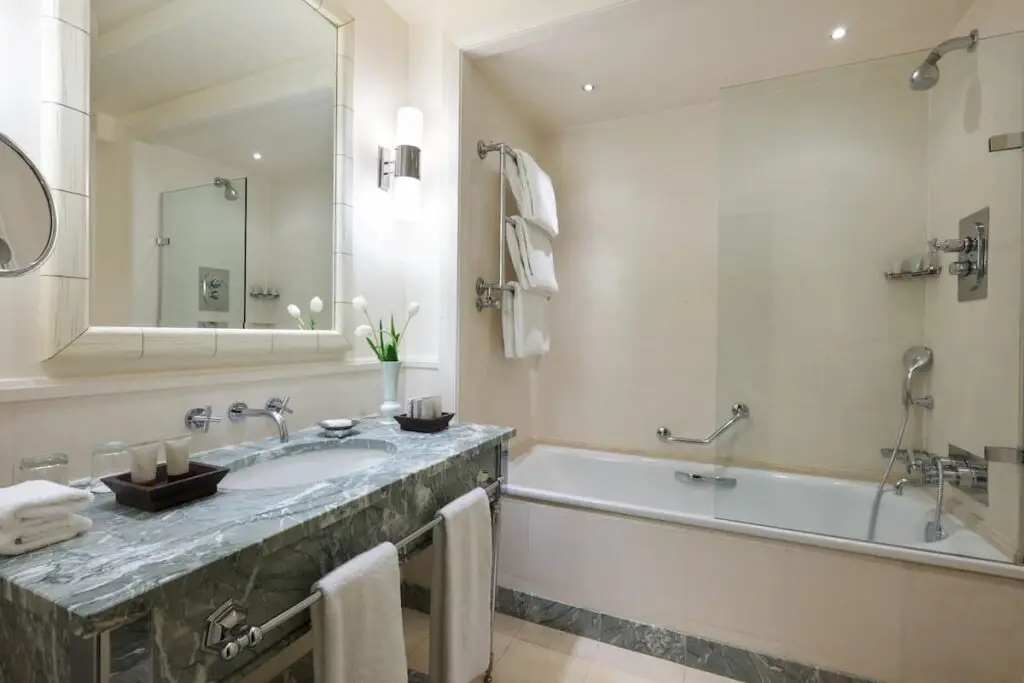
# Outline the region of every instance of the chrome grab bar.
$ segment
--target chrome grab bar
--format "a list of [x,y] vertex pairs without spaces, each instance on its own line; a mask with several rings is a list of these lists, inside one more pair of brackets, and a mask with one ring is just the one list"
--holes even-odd
[[732,417],[705,439],[693,439],[673,436],[670,430],[666,427],[660,427],[657,431],[657,435],[663,442],[678,443],[683,443],[701,445],[708,445],[714,441],[731,427],[738,421],[749,417],[750,413],[749,407],[745,404],[739,403],[732,406]]
[[734,478],[700,474],[682,471],[675,471],[675,479],[681,482],[708,483],[724,487],[735,487],[738,481]]

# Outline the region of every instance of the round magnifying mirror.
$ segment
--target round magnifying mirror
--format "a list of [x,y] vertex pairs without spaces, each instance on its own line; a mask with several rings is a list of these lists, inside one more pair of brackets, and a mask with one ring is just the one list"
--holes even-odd
[[0,278],[19,276],[39,268],[53,250],[56,238],[57,219],[51,192],[40,171],[24,152],[8,137],[0,133]]

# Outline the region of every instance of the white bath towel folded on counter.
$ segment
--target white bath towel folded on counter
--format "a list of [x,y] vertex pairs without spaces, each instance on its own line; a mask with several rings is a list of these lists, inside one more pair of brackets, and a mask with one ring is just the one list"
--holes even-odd
[[506,154],[505,160],[507,181],[519,208],[522,216],[532,221],[552,237],[556,237],[559,231],[556,200],[553,185],[549,176],[525,150],[514,149],[515,159]]
[[550,337],[547,321],[547,309],[549,302],[545,295],[524,290],[519,283],[511,282],[508,290],[503,293],[501,317],[505,356],[510,359],[519,359],[547,354],[550,349]]
[[29,520],[24,523],[0,527],[0,555],[12,556],[21,554],[70,539],[91,529],[92,521],[88,518],[74,513],[61,517],[46,519]]
[[0,529],[21,523],[25,520],[59,518],[84,510],[93,501],[93,495],[87,491],[75,489],[45,480],[33,480],[0,489]]
[[[492,532],[489,500],[483,488],[477,488],[441,509],[443,522],[435,527],[433,538],[434,563],[431,596],[431,612],[430,672],[433,683],[468,683],[486,672],[490,662],[492,614],[491,593],[493,557],[492,550]],[[432,630],[439,625],[440,634]]]
[[314,666],[316,683],[408,683],[408,674],[403,631],[398,554],[394,544],[384,543],[355,557],[321,579],[316,586],[324,596],[312,608],[314,640]]
[[546,232],[527,219],[515,215],[511,220],[511,225],[506,234],[509,252],[520,283],[525,289],[550,296],[558,293],[558,285],[555,273],[553,252],[550,238]]

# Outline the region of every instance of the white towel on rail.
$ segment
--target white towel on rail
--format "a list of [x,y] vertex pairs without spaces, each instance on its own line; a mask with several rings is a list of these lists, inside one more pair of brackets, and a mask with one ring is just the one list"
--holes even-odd
[[547,321],[547,309],[549,302],[545,295],[524,290],[518,282],[509,282],[509,291],[503,292],[502,309],[502,325],[505,354],[506,358],[522,359],[528,357],[548,354],[550,348],[550,337]]
[[515,161],[509,155],[505,155],[506,175],[507,181],[519,208],[522,216],[532,221],[552,237],[556,237],[559,232],[557,213],[557,204],[553,186],[550,177],[525,150],[514,149]]
[[12,486],[0,489],[0,528],[13,528],[27,520],[41,519],[64,518],[73,513],[85,510],[93,499],[93,495],[85,490],[75,489],[45,480],[31,480]]
[[353,558],[321,579],[316,586],[324,596],[312,608],[314,639],[314,666],[316,683],[407,683],[408,675],[403,631],[398,554],[394,544],[384,543]]
[[550,238],[547,233],[527,219],[519,216],[512,216],[510,228],[506,233],[509,252],[520,283],[525,289],[550,296],[559,292],[555,272],[553,252]]
[[430,671],[432,683],[468,683],[486,672],[490,662],[492,615],[491,595],[493,558],[490,507],[486,492],[481,488],[476,488],[441,509],[442,523],[435,527],[433,538],[434,563],[431,596],[431,614],[440,617],[431,620],[432,627],[440,625],[439,632],[431,632],[430,657]]
[[0,528],[0,555],[13,556],[25,553],[73,538],[89,530],[92,526],[92,522],[89,518],[75,514],[68,514],[60,517],[27,520],[23,523]]

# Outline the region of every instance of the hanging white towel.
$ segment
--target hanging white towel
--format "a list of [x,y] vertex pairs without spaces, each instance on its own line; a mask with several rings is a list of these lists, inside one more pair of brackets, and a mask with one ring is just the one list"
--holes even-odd
[[512,216],[510,229],[506,233],[509,252],[520,283],[525,289],[550,296],[558,293],[558,284],[555,276],[554,259],[550,237],[532,222],[519,216]]
[[74,513],[62,517],[32,520],[0,528],[0,555],[14,556],[67,540],[86,532],[92,527],[92,521],[88,518]]
[[525,150],[514,149],[515,161],[507,154],[505,160],[507,181],[523,217],[532,221],[552,237],[556,237],[559,232],[557,213],[557,205],[553,185],[549,176]]
[[440,634],[431,633],[430,672],[433,683],[469,683],[485,672],[490,664],[492,613],[491,599],[493,558],[492,549],[492,532],[489,501],[485,491],[477,487],[440,510],[443,522],[435,528],[433,539],[434,564],[431,597],[431,613],[440,617],[432,620],[432,625],[440,625]]
[[37,519],[62,518],[85,509],[93,499],[93,495],[87,491],[75,489],[45,480],[33,480],[0,489],[0,528],[15,526],[25,520]]
[[508,291],[504,292],[502,304],[502,325],[504,345],[506,358],[522,359],[532,356],[548,354],[550,348],[550,338],[547,323],[547,311],[548,301],[545,295],[524,290],[518,282],[510,282]]
[[393,544],[385,543],[363,553],[322,578],[316,585],[324,597],[313,606],[314,654],[315,679],[317,683],[407,683],[408,677],[402,622],[400,591],[400,574],[397,550]]

